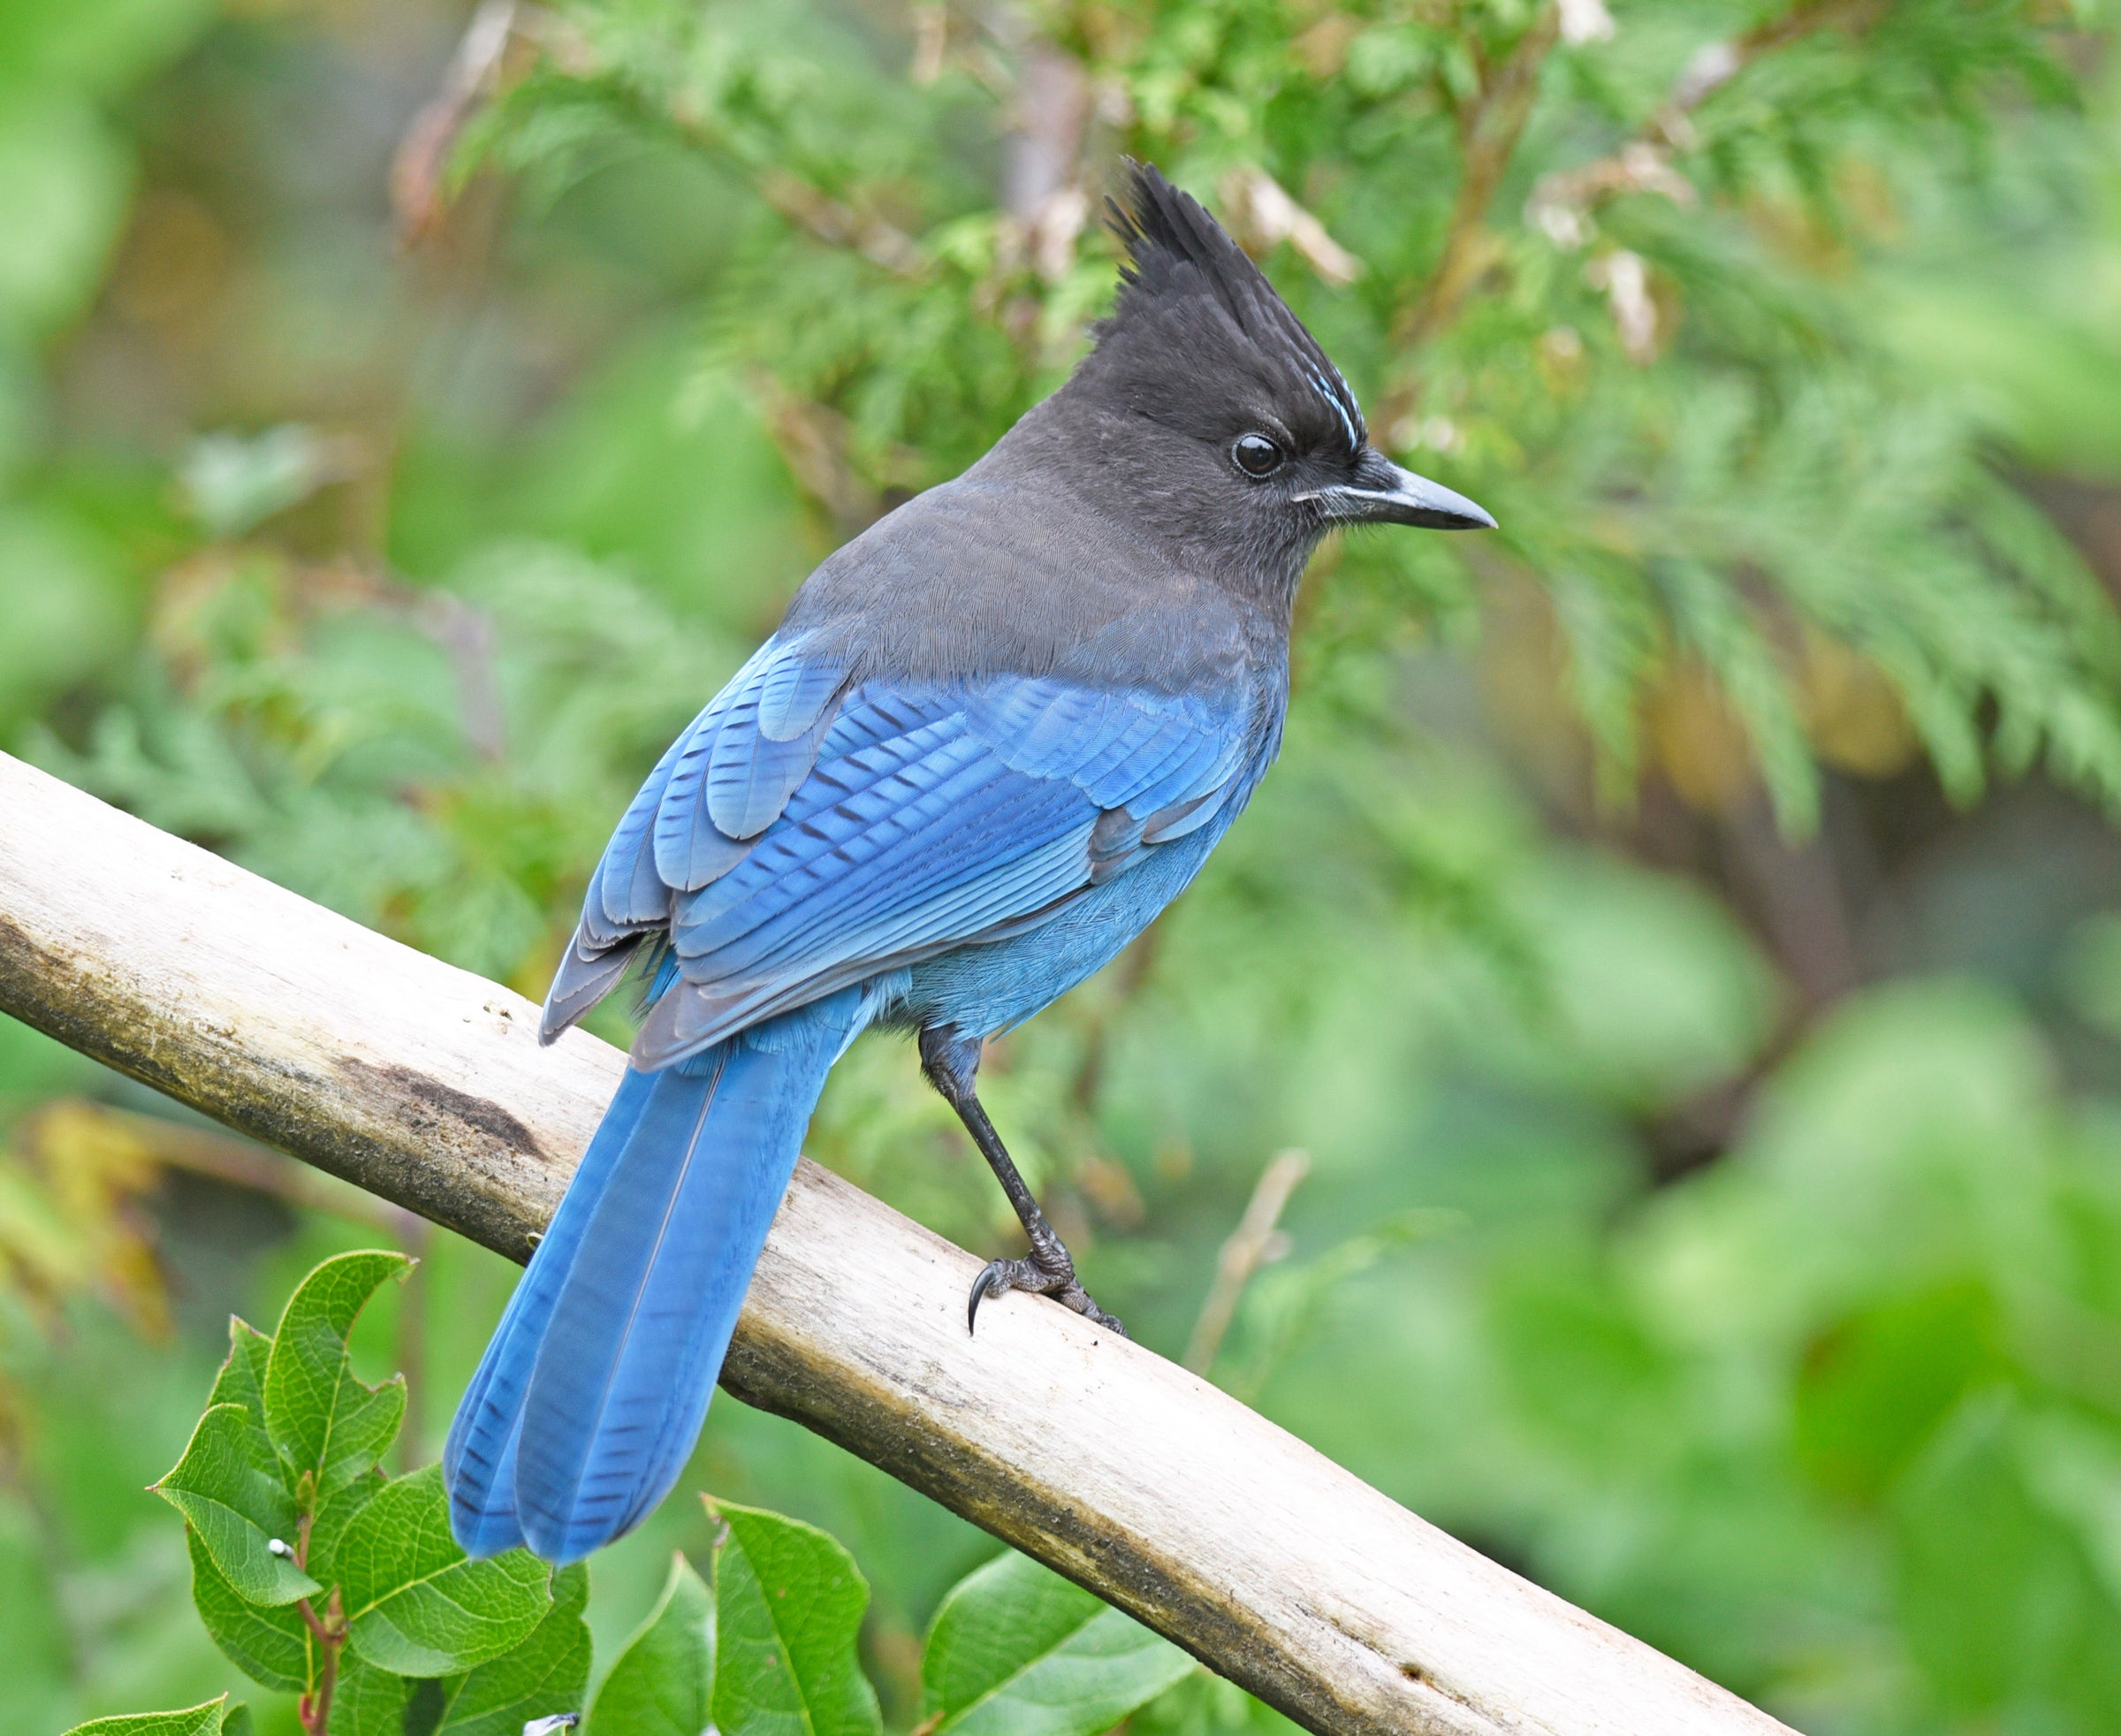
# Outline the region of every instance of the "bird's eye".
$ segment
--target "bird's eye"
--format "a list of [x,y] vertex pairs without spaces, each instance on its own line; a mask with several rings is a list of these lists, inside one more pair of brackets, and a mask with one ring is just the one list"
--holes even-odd
[[1231,459],[1243,473],[1254,478],[1263,478],[1272,475],[1283,465],[1285,455],[1281,446],[1269,438],[1255,432],[1243,435],[1233,444]]

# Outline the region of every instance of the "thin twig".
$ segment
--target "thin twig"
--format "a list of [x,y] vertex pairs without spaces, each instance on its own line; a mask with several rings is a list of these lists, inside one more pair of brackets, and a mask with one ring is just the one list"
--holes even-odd
[[[589,38],[567,19],[548,8],[513,0],[486,0],[475,13],[445,74],[442,89],[416,116],[397,150],[392,170],[392,196],[401,233],[409,243],[433,231],[443,209],[442,182],[449,155],[479,103],[490,102],[521,73],[508,59],[511,45],[521,42],[569,78],[589,83],[612,76]],[[707,119],[681,99],[668,110],[650,113],[635,92],[622,88],[614,91],[645,117],[675,127],[681,136],[751,171],[754,189],[781,215],[829,245],[853,249],[897,276],[919,277],[929,264],[918,245],[885,218],[853,209],[777,164],[757,168],[727,149]]]
[[328,1620],[319,1620],[306,1597],[297,1601],[298,1612],[317,1643],[321,1653],[315,1691],[303,1693],[298,1703],[298,1718],[309,1736],[324,1736],[328,1729],[340,1651],[346,1626],[338,1606],[338,1592],[335,1587],[327,1608]]
[[445,203],[443,187],[449,158],[471,113],[499,83],[503,64],[518,24],[516,0],[483,0],[468,24],[446,69],[439,93],[417,112],[393,156],[390,180],[392,201],[401,242],[408,246],[427,237],[440,221]]
[[1413,349],[1430,340],[1456,317],[1467,293],[1494,257],[1494,242],[1486,221],[1531,111],[1542,65],[1560,35],[1560,8],[1547,5],[1457,116],[1463,160],[1462,178],[1438,264],[1423,293],[1395,318],[1391,335],[1396,349]]
[[1691,56],[1659,107],[1631,138],[1613,151],[1574,169],[1552,172],[1539,180],[1526,206],[1527,219],[1562,246],[1580,246],[1589,237],[1586,217],[1593,207],[1629,192],[1654,192],[1684,207],[1696,202],[1695,187],[1673,167],[1674,158],[1697,143],[1691,114],[1757,59],[1836,24],[1861,31],[1884,12],[1884,0],[1808,0],[1785,14],[1765,21],[1739,37],[1710,42]]
[[1310,1171],[1311,1161],[1306,1152],[1292,1149],[1279,1154],[1262,1173],[1239,1223],[1220,1251],[1214,1279],[1182,1359],[1184,1367],[1204,1374],[1213,1363],[1246,1288],[1258,1269],[1275,1257],[1278,1243],[1286,1247],[1278,1232],[1279,1219],[1295,1189]]

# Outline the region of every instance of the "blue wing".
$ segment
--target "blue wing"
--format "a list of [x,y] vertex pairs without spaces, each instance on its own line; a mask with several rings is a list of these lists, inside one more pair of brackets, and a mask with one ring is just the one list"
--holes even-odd
[[1006,676],[964,683],[845,683],[839,666],[805,658],[800,638],[769,642],[664,757],[620,824],[588,889],[582,922],[547,1001],[546,1030],[556,1034],[613,984],[642,937],[666,937],[674,950],[675,981],[658,1002],[635,1047],[637,1065],[661,1067],[773,1014],[968,941],[992,940],[1038,923],[1163,843],[1209,822],[1243,783],[1252,739],[1243,697],[1102,689],[1053,677]]

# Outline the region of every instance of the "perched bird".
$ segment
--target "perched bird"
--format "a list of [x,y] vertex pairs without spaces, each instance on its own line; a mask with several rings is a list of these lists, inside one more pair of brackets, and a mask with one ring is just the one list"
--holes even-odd
[[829,1069],[866,1025],[915,1032],[924,1073],[960,1116],[1022,1221],[1030,1253],[984,1268],[968,1307],[1015,1289],[1044,1294],[1107,1326],[981,1107],[975,1087],[984,1039],[1018,1024],[1114,957],[1192,878],[1275,758],[1283,729],[1292,602],[1306,560],[1327,529],[1353,522],[1492,528],[1482,508],[1381,456],[1340,372],[1251,262],[1197,202],[1137,166],[1113,223],[1130,254],[1115,307],[1073,375],[963,475],[909,501],[831,556],[803,584],[779,628],[666,751],[616,827],[545,1003],[542,1038],[554,1039],[636,967],[646,974],[648,1007],[624,1078],[460,1405],[444,1457],[455,1536],[475,1557],[521,1543],[559,1563],[577,1559],[634,1527],[671,1489],[695,1443],[751,1275]]

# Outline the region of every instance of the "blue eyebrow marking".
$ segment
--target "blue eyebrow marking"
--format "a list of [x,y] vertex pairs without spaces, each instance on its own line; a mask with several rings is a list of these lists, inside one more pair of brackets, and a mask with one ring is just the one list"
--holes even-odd
[[[1342,397],[1329,386],[1326,378],[1314,366],[1309,369],[1312,384],[1332,408],[1341,423],[1347,437],[1351,454],[1360,450],[1362,444]],[[1345,391],[1344,381],[1341,388]]]

